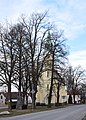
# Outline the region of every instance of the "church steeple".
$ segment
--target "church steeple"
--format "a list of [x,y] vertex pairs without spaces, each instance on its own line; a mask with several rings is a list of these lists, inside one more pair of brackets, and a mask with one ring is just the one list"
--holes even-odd
[[45,49],[49,51],[51,48],[51,47],[52,41],[51,43],[52,39],[51,41],[51,35],[49,30],[48,33],[45,45]]

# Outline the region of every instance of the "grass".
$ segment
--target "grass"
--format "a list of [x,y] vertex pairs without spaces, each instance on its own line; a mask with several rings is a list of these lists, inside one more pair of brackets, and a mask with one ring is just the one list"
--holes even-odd
[[7,111],[9,109],[7,108],[2,108],[1,110],[0,108],[0,112]]
[[[10,117],[20,115],[27,114],[31,113],[44,111],[56,109],[63,108],[68,106],[70,105],[60,105],[62,106],[48,108],[47,106],[42,106],[38,107],[38,105],[33,111],[31,107],[27,109],[21,110],[13,109],[10,113],[9,115],[3,114],[4,115],[0,115],[0,117]],[[7,111],[9,110],[6,108],[2,108],[4,109],[0,109],[0,112]]]
[[[3,114],[4,115],[0,115],[0,117],[10,117],[20,115],[27,114],[31,113],[44,111],[49,110],[55,109],[56,108],[52,108],[42,107],[36,107],[33,111],[32,108],[30,108],[22,110],[13,109],[10,113],[9,115]],[[6,108],[2,108],[4,109],[0,109],[0,112],[7,111],[9,110]]]

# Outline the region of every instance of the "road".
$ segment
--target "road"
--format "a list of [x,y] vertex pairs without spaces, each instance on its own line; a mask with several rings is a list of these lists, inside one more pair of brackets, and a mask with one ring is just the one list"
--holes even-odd
[[6,118],[0,118],[0,120],[81,120],[84,116],[86,113],[86,105],[74,105],[76,106],[71,106],[64,108],[62,108],[54,110],[47,111],[35,113],[28,114],[19,116],[12,117]]

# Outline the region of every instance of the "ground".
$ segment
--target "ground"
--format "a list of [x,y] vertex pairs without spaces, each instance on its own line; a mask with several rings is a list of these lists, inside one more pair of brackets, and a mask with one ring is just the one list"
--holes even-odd
[[[65,108],[50,110],[49,110],[42,112],[44,111],[40,112],[32,113],[28,114],[29,112],[28,113],[24,115],[20,115],[16,116],[3,118],[1,116],[0,120],[28,120],[26,119],[31,120],[41,120],[39,119],[44,120],[58,120],[56,119],[61,120],[83,120],[81,119],[85,116],[86,112],[86,104],[82,105],[77,105],[69,106]],[[22,111],[22,112],[26,112],[24,111],[26,110]],[[43,108],[44,110],[46,109],[44,108]],[[14,114],[16,113],[14,112],[13,112]],[[33,112],[35,112],[34,110]]]

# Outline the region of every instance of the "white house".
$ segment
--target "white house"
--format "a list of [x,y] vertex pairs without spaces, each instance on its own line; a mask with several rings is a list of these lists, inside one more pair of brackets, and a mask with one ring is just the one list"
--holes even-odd
[[6,98],[4,94],[2,93],[0,93],[0,104],[5,104]]

